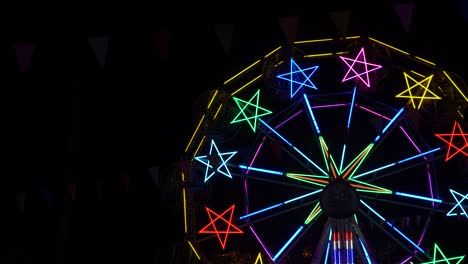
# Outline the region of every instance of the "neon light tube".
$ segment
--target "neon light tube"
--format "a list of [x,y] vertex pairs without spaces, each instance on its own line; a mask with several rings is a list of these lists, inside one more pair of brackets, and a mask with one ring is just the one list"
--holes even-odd
[[442,200],[438,199],[431,198],[427,197],[425,197],[417,195],[410,194],[398,192],[394,192],[392,193],[399,196],[403,196],[413,198],[429,201],[433,202],[442,203]]
[[366,258],[369,264],[373,264],[372,263],[371,261],[368,253],[365,246],[364,245],[361,239],[359,238],[358,238],[362,248],[364,252]]
[[237,74],[232,77],[226,81],[225,80],[224,85],[228,83],[243,73],[257,64],[262,60],[258,60],[252,64]]
[[321,189],[296,197],[280,203],[273,205],[263,209],[258,210],[254,212],[247,214],[243,216],[239,217],[239,219],[243,219],[260,213],[265,212],[267,211],[278,207],[304,198],[315,194],[323,190]]
[[197,133],[199,128],[203,121],[205,117],[205,113],[201,118],[193,134],[192,135],[190,140],[185,149],[185,152],[187,152],[189,148],[190,147],[192,142],[195,137],[195,136]]
[[272,128],[265,122],[261,119],[258,120],[263,124],[271,131],[275,134],[287,144],[290,146],[297,152],[302,156],[310,163],[314,166],[321,172],[325,175],[327,175],[327,173],[316,164],[309,158],[298,149],[294,146],[282,136],[275,130]]
[[279,175],[281,176],[285,174],[282,172],[271,170],[264,169],[252,167],[251,166],[239,165],[238,165],[239,168],[249,170],[262,172],[270,174]]
[[251,84],[256,81],[263,76],[261,73],[260,75],[256,77],[238,89],[232,93],[231,92],[231,96],[235,95],[236,94]]
[[316,106],[312,106],[312,109],[324,108],[328,108],[337,107],[349,105],[346,103],[339,103],[341,104],[336,104],[324,105]]
[[332,230],[330,226],[329,232],[329,236],[327,244],[326,252],[325,256],[325,260],[324,263],[327,264],[329,252],[331,242],[332,234]]
[[303,229],[305,227],[301,226],[297,229],[297,230],[286,243],[274,257],[272,260],[275,261],[276,261],[276,260],[286,248],[294,239]]
[[195,254],[199,261],[200,260],[201,260],[200,256],[199,255],[195,249],[190,241],[187,241],[192,250]]
[[397,51],[402,53],[406,55],[410,55],[409,53],[399,49],[383,42],[382,42],[370,37],[368,37],[369,39],[374,41],[382,45]]
[[383,166],[355,176],[352,178],[356,179],[361,177],[387,168],[413,159],[418,157],[423,156],[430,153],[440,150],[441,149],[440,147],[438,148],[421,153],[418,154],[408,158],[404,159],[400,161],[389,164]]
[[414,56],[415,58],[422,61],[432,65],[435,66],[436,66],[436,64],[432,62],[417,56]]
[[463,97],[468,103],[468,99],[463,92],[455,83],[447,73],[446,71],[443,71],[444,74],[449,80],[452,84],[458,91]]
[[342,157],[341,155],[340,169],[340,173],[342,170],[343,164],[346,148],[346,144],[344,144],[343,146]]
[[327,38],[325,39],[310,40],[302,41],[295,41],[294,44],[300,44],[307,43],[320,42],[331,41],[334,39],[332,38]]
[[243,216],[239,217],[239,219],[243,219],[260,213],[276,208],[280,206],[284,205],[284,202],[280,203],[279,203],[269,207],[256,211]]
[[287,204],[294,201],[305,198],[306,197],[313,195],[322,191],[322,189],[321,189],[314,191],[298,197],[285,201],[284,204]]
[[319,134],[320,136],[321,133],[315,118],[311,107],[307,97],[306,94],[303,94],[305,102],[306,102],[309,112],[314,124],[317,134]]
[[267,248],[263,243],[256,233],[252,227],[252,226],[249,225],[249,227],[252,232],[256,238],[259,243],[260,243],[264,250],[266,252],[270,259],[273,259],[271,255],[271,254]]
[[356,87],[355,85],[353,92],[352,100],[349,113],[347,124],[347,128],[349,129],[350,128],[351,118],[354,106],[355,97],[356,93]]
[[283,47],[281,46],[279,46],[279,47],[275,49],[263,57],[266,58],[268,57],[277,51]]
[[360,200],[361,202],[362,203],[372,212],[383,221],[389,225],[391,227],[404,238],[416,248],[421,252],[424,253],[426,252],[421,248],[395,227],[382,216],[373,209],[362,200]]
[[383,129],[381,134],[384,134],[386,131],[391,125],[398,117],[403,111],[406,108],[401,108],[388,124],[387,124],[385,128]]

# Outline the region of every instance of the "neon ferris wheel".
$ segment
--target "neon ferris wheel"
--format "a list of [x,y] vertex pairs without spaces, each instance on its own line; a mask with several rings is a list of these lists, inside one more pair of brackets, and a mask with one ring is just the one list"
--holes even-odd
[[[193,135],[186,147],[187,165],[181,171],[181,186],[187,247],[196,263],[379,263],[379,257],[375,249],[392,245],[393,263],[460,263],[464,260],[466,251],[452,256],[444,253],[444,247],[426,238],[434,214],[463,217],[468,227],[468,190],[462,186],[450,186],[446,189],[438,188],[439,171],[437,165],[459,157],[468,158],[468,134],[463,114],[468,104],[466,85],[457,75],[440,68],[434,63],[372,38],[355,36],[337,39],[325,39],[295,42],[291,47],[278,47],[225,82],[221,88],[212,91],[207,95]],[[450,111],[449,127],[435,126],[435,120],[429,121],[434,131],[421,128],[430,117]],[[403,215],[417,215],[418,222],[411,225],[394,223],[393,218]]]

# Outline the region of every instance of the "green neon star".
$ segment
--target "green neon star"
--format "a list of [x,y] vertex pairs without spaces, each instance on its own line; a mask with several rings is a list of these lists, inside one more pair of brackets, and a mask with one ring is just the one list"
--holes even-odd
[[[251,98],[248,102],[237,97],[233,97],[236,103],[240,110],[240,111],[236,116],[231,122],[231,124],[243,121],[247,121],[254,132],[256,132],[257,121],[259,117],[267,115],[272,113],[272,111],[266,109],[259,106],[259,98],[260,90],[258,90]],[[252,103],[255,99],[256,103]]]
[[[422,264],[433,264],[438,263],[455,264],[459,264],[464,259],[465,255],[455,257],[447,258],[436,243],[434,243],[434,250],[433,257],[432,261],[421,263]],[[440,254],[442,258],[440,259],[436,259],[436,252],[437,250]]]

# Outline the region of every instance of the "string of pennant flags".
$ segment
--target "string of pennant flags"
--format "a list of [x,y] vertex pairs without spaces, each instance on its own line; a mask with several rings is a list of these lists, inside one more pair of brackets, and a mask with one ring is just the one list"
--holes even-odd
[[[103,34],[99,35],[91,35],[87,37],[88,43],[94,54],[96,62],[100,67],[106,67],[108,60],[108,53],[112,43],[112,34]],[[14,43],[14,49],[18,71],[24,74],[28,72],[35,53],[38,48],[34,40]],[[162,60],[168,60],[172,52],[171,47],[171,31],[167,29],[162,29],[151,33],[151,37],[152,45],[156,51],[157,56]],[[406,33],[411,32],[414,18],[413,14],[416,7],[413,1],[393,4],[393,10],[400,23],[401,29]],[[229,56],[232,50],[234,34],[236,27],[236,23],[220,23],[214,25],[214,31],[225,54]],[[301,16],[291,15],[293,16],[279,16],[277,21],[286,41],[290,43],[296,41],[298,30],[301,25]],[[336,33],[341,36],[346,36],[350,25],[353,19],[353,9],[345,9],[343,10],[336,10],[329,13],[330,21],[335,25]],[[28,196],[26,192],[22,191],[17,193],[16,199],[18,208],[21,212],[25,210],[25,206]],[[75,200],[77,197],[77,191],[79,188],[76,183],[67,183],[65,188],[70,200]],[[465,22],[468,22],[468,1],[460,0],[458,2],[460,13],[463,17]],[[46,204],[50,205],[50,194],[45,187],[41,194]],[[372,121],[377,130],[382,128],[382,123],[380,119],[376,119]],[[127,186],[123,188],[128,191],[129,179],[122,179],[122,185]],[[102,183],[97,183],[96,189],[98,193],[102,193]],[[405,223],[414,222],[405,220]],[[158,176],[153,176],[155,180]]]
[[[93,35],[88,37],[88,41],[95,55],[96,61],[101,67],[105,67],[107,54],[111,39],[111,34],[103,34],[101,35]],[[415,8],[415,4],[412,0],[408,2],[396,3],[392,5],[393,10],[400,22],[401,29],[406,33],[411,33],[413,22],[413,15]],[[34,41],[14,43],[18,68],[20,72],[24,73],[28,71],[36,46]],[[329,17],[331,21],[335,26],[336,32],[339,36],[347,36],[349,27],[353,19],[353,9],[344,9],[329,12]],[[296,15],[289,16],[278,16],[278,24],[287,42],[292,43],[296,40],[298,29],[301,23],[301,17]],[[226,55],[230,55],[233,41],[233,34],[236,28],[236,23],[219,23],[214,25],[215,32]],[[167,30],[159,30],[152,33],[151,38],[160,58],[165,59],[169,59],[171,31]],[[463,0],[458,0],[459,9],[464,21],[468,22],[468,2]]]

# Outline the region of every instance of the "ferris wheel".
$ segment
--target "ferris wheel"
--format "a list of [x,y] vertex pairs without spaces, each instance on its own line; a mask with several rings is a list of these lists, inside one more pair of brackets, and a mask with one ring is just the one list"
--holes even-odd
[[[353,36],[344,38],[297,41],[291,47],[280,46],[224,82],[219,89],[211,91],[203,97],[203,106],[195,124],[195,130],[186,147],[187,160],[181,172],[181,187],[187,248],[195,263],[382,263],[383,256],[392,263],[462,263],[467,252],[456,252],[455,256],[445,254],[444,246],[427,238],[433,215],[465,217],[467,227],[468,187],[445,184],[439,188],[440,172],[439,165],[452,159],[468,157],[468,134],[463,114],[468,104],[466,84],[455,74],[440,68],[434,63],[370,37]],[[449,113],[444,120],[440,119],[441,113]],[[414,216],[412,224],[407,216]]]

